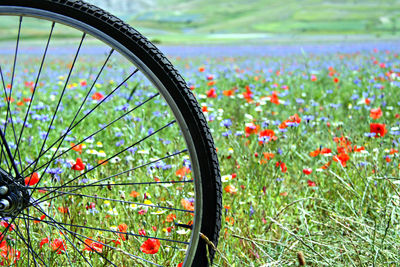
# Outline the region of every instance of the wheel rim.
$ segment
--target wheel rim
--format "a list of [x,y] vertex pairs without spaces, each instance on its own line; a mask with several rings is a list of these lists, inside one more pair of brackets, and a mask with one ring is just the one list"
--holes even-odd
[[[51,28],[52,30],[54,26],[54,22],[59,23],[65,24],[74,27],[86,33],[82,35],[82,38],[74,58],[76,58],[79,56],[80,50],[82,44],[85,39],[85,34],[89,34],[101,40],[109,45],[112,49],[107,56],[107,60],[105,62],[104,67],[112,55],[114,50],[118,52],[128,58],[137,68],[125,79],[116,87],[121,86],[125,83],[139,71],[147,77],[156,88],[166,101],[171,109],[174,116],[174,120],[156,130],[155,129],[156,133],[160,133],[163,129],[169,128],[170,123],[172,125],[176,121],[180,129],[187,129],[187,127],[181,113],[178,109],[174,101],[170,96],[167,91],[161,83],[157,78],[155,74],[150,71],[140,60],[127,49],[122,45],[107,35],[88,25],[79,22],[73,19],[57,14],[37,9],[32,9],[16,7],[0,7],[0,15],[9,14],[14,15],[18,15],[22,14],[33,17],[40,18],[53,21],[53,24]],[[20,168],[23,162],[24,161],[20,158],[24,156],[19,155],[20,151],[19,150],[20,145],[22,148],[23,141],[20,144],[20,139],[21,140],[23,130],[20,137],[18,138],[17,134],[13,133],[15,141],[14,146],[16,142],[18,147],[13,150],[13,148],[9,148],[10,152],[12,156],[17,163],[19,158],[21,162],[18,167],[8,166],[8,170],[2,168],[5,173],[10,177],[11,175],[14,179],[14,181],[19,179],[20,183],[24,183],[20,181],[24,181],[29,184],[32,183],[32,185],[28,185],[30,190],[29,194],[33,194],[32,195],[39,190],[47,190],[54,194],[54,193],[58,193],[58,199],[62,195],[66,195],[67,193],[63,189],[61,194],[59,190],[62,189],[70,188],[74,189],[83,188],[73,184],[73,182],[69,182],[65,183],[61,188],[60,184],[55,186],[39,187],[41,181],[42,183],[45,178],[46,173],[48,174],[49,172],[45,172],[49,169],[51,170],[53,178],[58,176],[56,172],[60,170],[55,170],[50,167],[51,165],[45,165],[48,163],[42,164],[39,163],[44,155],[40,156],[38,160],[33,159],[33,163],[28,163],[26,168]],[[194,187],[193,191],[194,195],[194,216],[193,220],[194,222],[190,237],[188,244],[188,247],[186,251],[185,264],[190,265],[194,257],[199,236],[200,228],[200,223],[196,223],[201,221],[201,217],[202,205],[201,197],[197,197],[202,195],[201,190],[201,182],[200,177],[201,177],[198,160],[193,143],[194,143],[188,131],[184,130],[183,132],[183,138],[186,143],[187,148],[190,159],[191,166],[192,172],[192,177],[196,177],[196,179],[186,181],[192,182],[194,181]],[[63,238],[53,239],[54,244],[54,240],[58,240],[60,247],[68,247],[74,246],[73,242],[66,237],[69,234],[74,235],[66,229],[66,226],[79,228],[79,225],[75,224],[67,223],[59,223],[56,228],[60,231],[65,233],[61,234],[66,238],[62,241],[59,241]],[[54,224],[52,225],[54,228],[56,223],[51,220],[56,219],[56,217],[52,216],[46,212],[39,205],[40,211],[46,218],[52,218],[46,220],[44,219],[40,220],[36,217],[29,215],[23,214],[25,220],[25,224],[30,223],[31,221],[35,222],[40,221],[40,223]],[[129,230],[125,233],[125,231],[117,231],[113,230],[107,231],[109,229],[91,227],[90,229],[97,231],[105,232],[109,232],[118,235],[120,239],[123,239],[124,232],[126,236],[132,236],[140,239],[140,234],[134,234],[129,232]],[[77,150],[73,148],[78,148],[82,143],[78,143],[73,147],[66,150],[67,152],[59,157],[58,156],[57,152],[62,153],[65,152],[59,152],[59,148],[62,148],[61,145],[67,137],[66,134],[60,143],[60,145],[53,157],[50,161],[53,165],[54,160],[59,160],[62,156]],[[103,249],[106,247],[112,248],[106,242],[102,243],[102,241],[95,238],[92,238],[86,235],[81,235],[80,239],[87,237],[83,243],[89,244],[87,243],[93,244],[98,246],[102,245]],[[97,201],[102,200],[105,202],[111,200],[111,198],[104,197],[92,195],[87,195],[75,193],[71,192],[71,189],[69,189],[68,194],[70,196],[74,196],[84,198],[91,198]],[[146,207],[149,209],[155,209],[170,208],[166,206],[161,206],[153,207],[157,205],[150,204],[140,203],[133,201],[122,200],[122,203],[127,204],[138,205]],[[45,145],[46,141],[51,139],[49,136],[52,129],[52,123],[50,123],[49,131],[45,132],[44,142],[42,147],[39,151],[46,151],[46,153],[51,150],[52,146],[48,147]],[[121,154],[128,151],[129,149],[134,147],[138,144],[141,144],[141,141],[147,139],[151,137],[156,134],[152,133],[143,137],[137,142],[135,142],[130,146],[121,150]],[[185,149],[162,158],[159,158],[151,162],[154,164],[161,161],[169,159],[176,155],[179,155],[186,152],[186,149]],[[11,216],[11,219],[8,219],[8,223],[5,223],[5,229],[3,230],[10,232],[14,226],[12,226],[12,221],[19,220],[18,216]],[[33,180],[36,179],[33,174],[37,171],[38,167],[39,168],[45,169],[44,170],[43,178],[40,174],[40,182],[35,185]],[[135,111],[140,107],[160,96],[156,95],[158,94],[153,94],[134,108],[131,108]],[[84,177],[90,172],[94,172],[94,169],[87,170],[86,167],[77,175],[73,178],[75,182],[79,178]],[[110,175],[106,177],[106,178],[102,184],[97,181],[84,185],[86,189],[89,185],[94,187],[96,184],[96,187],[100,187],[101,184],[103,188],[104,187],[108,186],[104,183],[106,180],[110,180]],[[6,101],[7,114],[10,113],[10,116],[5,116],[12,121],[12,107],[11,98]],[[23,190],[17,189],[17,187],[10,187],[11,182],[3,184],[8,188],[6,189],[12,191],[16,194],[19,194],[20,191],[24,195]],[[8,141],[4,142],[3,141],[4,155],[2,151],[2,158],[5,159],[1,161],[3,166],[8,165],[2,162],[7,160],[6,160]],[[111,176],[111,178],[117,177],[136,170],[138,169],[131,168],[122,172],[117,172],[118,175]],[[12,67],[11,88],[11,90],[14,85],[15,81],[13,81],[15,74],[15,70],[16,60],[15,60]],[[66,255],[67,260],[71,260],[67,252],[69,250],[52,249],[56,253],[61,252],[61,254]],[[12,134],[9,128],[8,132],[5,125],[4,129],[4,138],[8,139],[12,138]],[[39,201],[43,201],[43,197],[35,199],[35,205],[32,205],[32,198],[29,205],[30,209],[38,209],[35,207]],[[18,33],[16,53],[14,56],[14,59],[21,56],[18,53],[18,46],[21,41],[19,40],[20,34],[20,29]],[[68,210],[71,207],[62,207],[61,212],[59,208],[60,213],[69,215],[72,212]],[[82,167],[77,160],[72,167],[72,170],[76,164],[75,171],[79,172]],[[31,171],[32,175],[28,175],[29,179],[27,181],[25,176],[27,172],[23,172],[23,169],[26,171],[32,168],[36,171]],[[86,251],[85,252],[90,251],[98,254],[95,247],[89,247],[85,246]],[[37,256],[34,248],[28,249],[28,254],[31,254],[31,257]],[[109,187],[124,186],[129,186],[120,182],[112,185]],[[178,212],[180,211],[189,212],[189,210],[179,209],[176,207],[171,210]],[[6,89],[2,94],[8,98],[11,96],[13,96],[12,93],[8,94],[7,93]],[[113,154],[113,157],[106,157],[109,161],[115,159],[119,154]],[[11,232],[16,233],[17,238],[21,238],[22,232],[17,233],[17,229]],[[22,205],[23,199],[18,199],[18,201],[13,201],[17,204]],[[129,253],[125,253],[123,250],[121,253],[130,257],[134,256]],[[60,104],[58,104],[56,108],[54,115],[58,115],[58,109]],[[72,67],[71,66],[71,72],[67,75],[70,76],[74,68],[75,60]],[[5,81],[5,77],[2,77],[3,85],[6,88],[7,86],[4,81]],[[162,237],[157,240],[168,242],[166,238],[162,238]],[[8,157],[9,161],[8,163],[10,166],[14,161],[9,159],[12,157]],[[16,248],[14,251],[10,248],[8,252],[10,256],[10,251],[15,254]],[[151,165],[147,163],[139,166],[139,167],[143,167]],[[94,167],[101,169],[102,165],[101,163]],[[24,240],[25,244],[28,242],[34,242],[29,239]],[[80,248],[73,248],[77,250],[73,253],[81,254],[78,252]],[[68,85],[69,78],[67,78],[67,82],[65,82],[65,87],[69,86]],[[158,186],[161,182],[151,183],[154,187],[156,183]],[[53,246],[51,237],[49,241],[50,246]],[[39,85],[35,84],[35,88],[34,90],[36,93],[36,88],[39,88]],[[5,217],[5,215],[10,216],[10,213],[2,213]],[[32,259],[30,260],[36,263],[40,263],[40,262]],[[36,98],[31,102],[33,102],[40,97],[36,95]],[[140,261],[142,257],[139,257],[135,259]],[[89,140],[92,138],[85,139],[84,137],[84,142]],[[133,184],[136,186],[139,186],[138,182]],[[46,196],[51,197],[50,193],[47,193]],[[127,112],[123,114],[128,115],[131,111]],[[146,235],[148,237],[158,237],[154,236]],[[106,103],[106,101],[102,102],[100,99],[100,103]],[[177,184],[182,182],[176,181],[176,185]],[[49,40],[51,40],[51,32],[49,36],[50,36]],[[19,173],[19,168],[21,172],[22,171],[20,176]],[[91,137],[90,133],[87,137]],[[87,95],[90,96],[90,91]],[[68,241],[71,244],[68,246]],[[30,227],[25,226],[26,229]],[[28,233],[30,231],[25,229]],[[44,58],[47,56],[44,54]],[[93,87],[94,85],[97,83],[93,83]],[[10,121],[7,125],[10,125]],[[72,122],[71,125],[75,125]],[[74,129],[70,129],[71,132]],[[147,184],[149,185],[151,184],[147,182]],[[52,199],[48,199],[49,202]],[[61,214],[60,216],[57,218],[61,218]],[[80,240],[80,241],[82,245],[82,240]],[[33,229],[30,230],[32,233]],[[63,135],[61,133],[61,138]],[[174,182],[170,184],[175,184]],[[64,208],[69,208],[64,210]],[[84,229],[89,229],[88,227]],[[179,241],[178,239],[174,241]],[[13,172],[13,175],[10,173]],[[76,119],[76,121],[80,120]],[[41,153],[37,153],[40,155]],[[86,161],[83,165],[85,165]],[[133,185],[132,183],[129,185]],[[150,212],[149,210],[146,212]],[[77,238],[76,236],[73,238]],[[14,254],[14,258],[16,257]],[[11,125],[13,126],[12,122]],[[29,262],[29,255],[28,260]],[[164,182],[167,183],[167,181]],[[90,263],[91,262],[85,262]]]

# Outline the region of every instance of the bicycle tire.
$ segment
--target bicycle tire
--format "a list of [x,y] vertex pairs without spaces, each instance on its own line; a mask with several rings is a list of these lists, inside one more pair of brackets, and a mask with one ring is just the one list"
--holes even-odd
[[[199,227],[199,231],[206,236],[216,246],[218,242],[221,220],[222,194],[218,161],[214,144],[205,118],[194,96],[179,73],[162,53],[150,42],[133,28],[116,17],[97,7],[81,1],[67,0],[5,0],[0,3],[0,14],[8,14],[33,17],[49,20],[68,25],[91,34],[114,48],[138,66],[155,85],[170,106],[181,128],[189,149],[193,168],[196,175],[194,180],[198,179],[202,182],[196,186],[196,193],[201,192],[200,196],[196,195],[196,198],[201,198],[202,205],[201,210],[196,210],[196,217],[193,228]],[[185,263],[192,266],[206,266],[213,261],[215,251],[201,238],[196,236],[191,238],[190,247],[194,247],[195,254],[186,256]]]

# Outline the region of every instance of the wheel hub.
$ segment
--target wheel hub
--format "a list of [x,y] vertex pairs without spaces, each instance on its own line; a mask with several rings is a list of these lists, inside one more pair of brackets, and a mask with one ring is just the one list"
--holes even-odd
[[0,168],[0,216],[4,218],[5,217],[11,217],[15,216],[24,209],[28,205],[29,201],[29,194],[27,189],[24,183],[23,179],[16,179],[14,178],[4,170]]

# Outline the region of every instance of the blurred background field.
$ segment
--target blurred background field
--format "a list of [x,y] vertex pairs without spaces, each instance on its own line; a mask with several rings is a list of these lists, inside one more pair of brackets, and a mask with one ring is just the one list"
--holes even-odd
[[[400,1],[396,0],[375,1],[371,0],[328,1],[318,0],[306,0],[302,1],[290,0],[281,1],[261,0],[215,0],[140,0],[136,1],[126,0],[90,0],[86,2],[100,6],[122,18],[156,43],[174,44],[241,43],[269,43],[298,41],[321,41],[321,35],[325,41],[388,39],[397,38],[400,34]],[[0,39],[13,38],[14,33],[7,32],[7,22],[1,20]],[[31,25],[32,38],[43,34],[35,25]],[[73,37],[73,32],[66,31],[57,33],[66,37]]]

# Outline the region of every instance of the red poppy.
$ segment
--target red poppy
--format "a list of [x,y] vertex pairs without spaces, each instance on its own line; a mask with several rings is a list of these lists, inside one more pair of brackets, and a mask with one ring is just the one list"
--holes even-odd
[[382,137],[384,137],[387,132],[386,125],[384,124],[375,123],[371,123],[370,126],[370,132],[372,133],[376,133],[375,138]]
[[58,211],[61,213],[65,214],[69,212],[69,211],[68,207],[58,207]]
[[263,155],[266,160],[270,160],[270,159],[274,158],[275,154],[273,153],[263,152]]
[[199,67],[198,71],[199,69],[199,72],[204,72],[205,70],[205,68],[203,67]]
[[309,153],[309,154],[311,157],[315,157],[319,155],[321,153],[320,149],[318,149],[316,150]]
[[345,137],[341,136],[343,137],[337,138],[339,137],[335,137],[334,140],[338,145],[337,144],[337,149],[338,153],[347,153],[352,151],[351,141],[350,141]]
[[339,80],[336,76],[333,80],[334,83],[338,83],[339,81]]
[[96,92],[92,95],[92,99],[95,100],[102,100],[104,97],[104,95],[98,92]]
[[57,253],[57,254],[61,254],[63,252],[61,251],[66,251],[66,245],[65,240],[61,239],[54,239],[52,243],[51,244],[51,249]]
[[311,75],[311,81],[317,81],[317,77],[315,75]]
[[379,119],[383,114],[382,111],[380,107],[379,107],[375,109],[371,109],[370,112],[370,116],[371,118],[377,120],[375,119]]
[[6,228],[9,227],[8,230],[9,231],[11,232],[12,231],[15,229],[15,225],[13,224],[10,225],[8,222],[2,220],[0,223],[0,225]]
[[34,172],[32,175],[25,178],[25,185],[30,186],[37,184],[39,181],[40,180],[39,177],[38,173]]
[[214,88],[212,88],[206,92],[207,97],[212,98],[216,98],[217,96],[216,92]]
[[280,104],[280,102],[277,94],[279,94],[275,91],[274,90],[271,97],[270,95],[270,102],[275,104],[278,105]]
[[225,192],[232,194],[236,194],[237,192],[237,188],[232,185],[229,185],[224,188]]
[[49,239],[46,237],[47,238],[43,238],[40,243],[39,246],[41,249],[43,245],[47,243],[49,243]]
[[337,162],[342,163],[340,164],[344,167],[346,167],[346,163],[350,158],[348,154],[344,153],[340,153],[339,155],[333,157],[333,160]]
[[252,134],[257,134],[259,132],[260,126],[258,125],[253,124],[255,123],[248,123],[250,124],[246,124],[245,130],[246,136],[247,137]]
[[194,203],[191,202],[185,199],[183,199],[182,198],[181,203],[184,208],[185,209],[187,210],[194,211]]
[[172,213],[168,215],[167,216],[166,221],[168,222],[172,222],[176,219],[176,215]]
[[315,187],[316,185],[316,183],[310,180],[308,180],[307,183],[309,187]]
[[312,173],[312,169],[310,168],[305,168],[304,170],[303,168],[303,173],[306,175],[310,175]]
[[150,238],[151,239],[147,239],[140,247],[140,249],[143,253],[148,254],[154,254],[158,252],[160,247],[160,242],[158,239],[154,239]]
[[85,169],[85,165],[83,163],[81,158],[77,158],[76,161],[76,163],[70,168],[77,171],[81,171]]
[[76,145],[73,143],[71,143],[71,146],[72,150],[79,152],[80,155],[82,152],[83,144]]
[[138,235],[146,236],[146,231],[143,229],[139,229],[138,233],[140,234]]
[[191,170],[187,167],[183,166],[185,167],[180,168],[182,169],[177,170],[175,174],[177,175],[175,176],[181,177],[181,178],[191,173]]
[[279,125],[280,130],[281,129],[285,129],[284,128],[288,127],[288,123],[295,123],[299,124],[301,122],[301,118],[299,117],[297,113],[292,116],[290,116],[288,120],[286,120]]
[[371,100],[368,98],[365,99],[365,104],[368,105],[371,103]]
[[[127,231],[128,226],[124,223],[123,223],[119,225],[118,228],[119,232],[126,233]],[[126,240],[128,236],[125,234],[118,233],[118,236],[124,241]]]
[[39,223],[43,220],[45,219],[46,215],[43,214],[40,218],[40,220],[36,220],[32,221],[36,224]]
[[84,243],[84,247],[83,251],[96,251],[100,253],[104,252],[103,251],[103,244],[96,242],[95,242],[91,239],[87,238],[89,239],[85,239]]
[[282,172],[285,173],[287,171],[287,167],[285,163],[280,161],[276,162],[276,167],[280,167]]
[[224,90],[223,93],[223,95],[228,96],[233,96],[234,95],[234,91],[232,90]]
[[130,196],[135,197],[133,198],[138,198],[136,197],[140,196],[140,193],[137,192],[133,190],[130,194]]
[[321,154],[327,154],[331,153],[331,149],[327,148],[323,148],[322,147]]
[[364,146],[358,147],[355,145],[353,151],[356,152],[360,152],[365,150]]

